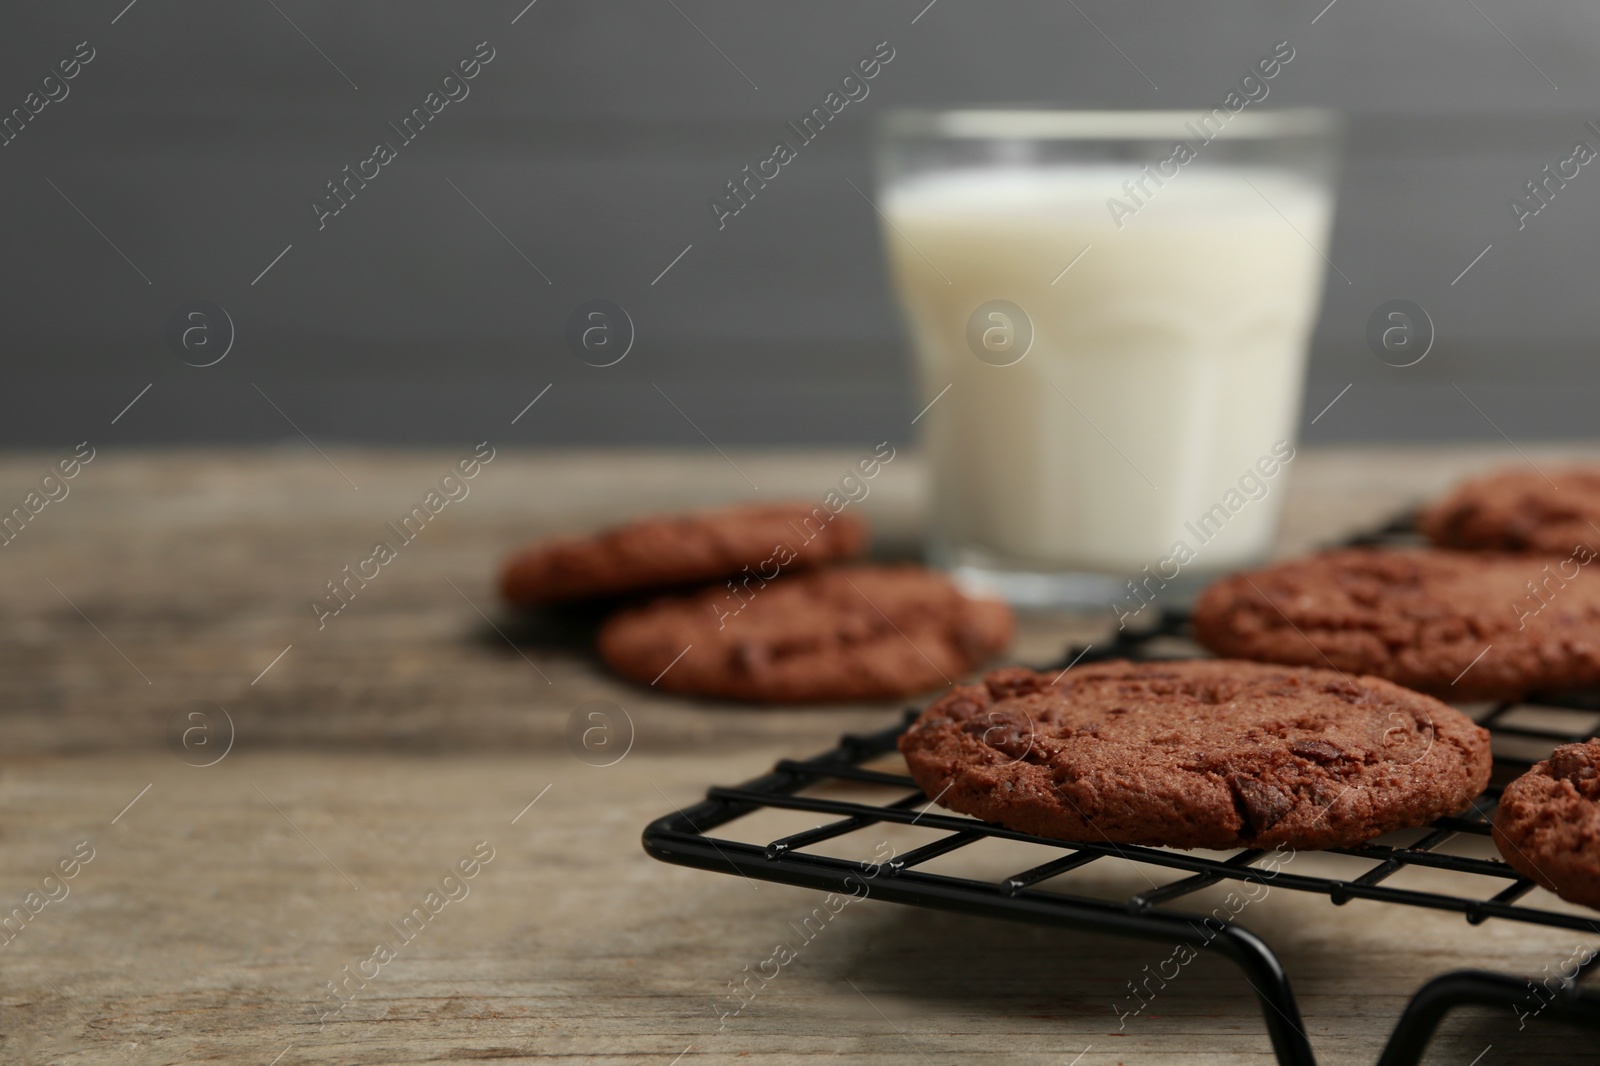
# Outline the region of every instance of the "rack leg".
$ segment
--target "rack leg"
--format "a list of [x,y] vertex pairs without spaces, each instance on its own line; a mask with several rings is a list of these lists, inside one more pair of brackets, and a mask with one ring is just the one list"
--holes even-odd
[[1211,944],[1219,948],[1239,966],[1256,993],[1275,1054],[1281,1066],[1315,1066],[1315,1057],[1286,974],[1278,958],[1265,943],[1253,934],[1237,926],[1227,925]]
[[[1459,970],[1443,974],[1428,982],[1411,999],[1397,1024],[1377,1066],[1414,1066],[1419,1063],[1433,1035],[1450,1011],[1461,1006],[1480,1006],[1505,1009],[1525,1000],[1528,990],[1526,979],[1482,970]],[[1570,986],[1541,1009],[1540,1018],[1560,1021],[1600,1029],[1600,998],[1575,986]]]

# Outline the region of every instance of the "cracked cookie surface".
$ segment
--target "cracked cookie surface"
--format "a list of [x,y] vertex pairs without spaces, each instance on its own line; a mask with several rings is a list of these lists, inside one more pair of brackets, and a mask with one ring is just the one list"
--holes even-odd
[[713,587],[691,596],[669,598],[615,615],[599,632],[600,654],[613,669],[632,680],[679,693],[766,702],[876,700],[909,696],[951,683],[1005,648],[1014,625],[1010,609],[1001,602],[964,596],[944,575],[916,566],[852,566],[804,573],[767,582]]
[[1600,685],[1600,571],[1592,556],[1514,555],[1447,551],[1345,549],[1222,578],[1204,590],[1194,606],[1193,621],[1197,640],[1217,655],[1370,674],[1449,700],[1514,699],[1533,693]]
[[1519,872],[1569,901],[1600,910],[1600,739],[1556,747],[1548,760],[1540,762],[1504,789],[1494,823],[1493,838],[1506,862]]
[[1075,667],[1058,676],[1015,668],[990,672],[981,686],[962,686],[934,703],[903,734],[898,744],[919,787],[945,807],[1018,830],[1061,839],[1187,848],[1290,847],[1311,849],[1352,845],[1396,829],[1418,826],[1465,808],[1488,782],[1491,760],[1487,732],[1448,705],[1375,677],[1345,678],[1332,671],[1221,660],[1138,662],[1118,661]]
[[536,543],[512,555],[502,567],[500,584],[503,598],[515,605],[536,606],[663,589],[672,586],[720,579],[748,571],[769,580],[781,573],[860,555],[867,542],[867,525],[852,515],[800,502],[723,508],[681,515],[646,518],[586,535],[560,537]]

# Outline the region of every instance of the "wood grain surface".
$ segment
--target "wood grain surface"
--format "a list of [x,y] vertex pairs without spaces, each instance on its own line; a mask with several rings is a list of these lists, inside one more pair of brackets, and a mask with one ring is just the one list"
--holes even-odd
[[[307,603],[430,490],[459,454],[328,451],[328,462],[303,446],[275,451],[102,453],[0,553],[0,911],[52,895],[0,951],[0,1061],[56,1063],[569,1062],[818,1061],[933,1063],[1266,1063],[1272,1060],[1252,992],[1226,963],[1202,955],[1140,1015],[1117,1022],[1127,983],[1170,949],[904,908],[872,899],[844,910],[739,1015],[719,1024],[717,1004],[820,904],[819,893],[654,863],[638,846],[647,821],[853,731],[891,723],[893,705],[775,709],[697,704],[618,683],[599,673],[579,624],[534,625],[504,616],[491,584],[499,556],[527,538],[649,511],[733,499],[821,498],[855,453],[518,453],[505,450],[322,630]],[[1240,917],[1285,959],[1321,1062],[1372,1063],[1407,996],[1432,974],[1465,965],[1538,974],[1597,938],[1355,902],[1344,907],[1277,889]],[[1506,448],[1305,452],[1295,459],[1282,550],[1296,551],[1380,520],[1474,469],[1519,458]],[[1468,1064],[1593,1061],[1588,1038],[1535,1021],[1522,1030],[1510,1005],[1452,1019],[1429,1061]],[[914,455],[901,454],[863,502],[887,557],[914,551],[922,475]],[[566,741],[571,712],[589,699],[614,700],[634,722],[633,747],[613,767],[586,766]],[[1039,663],[1108,630],[1110,614],[1026,616],[1011,659]],[[215,766],[189,766],[168,746],[173,718],[215,707],[231,716],[234,742]],[[0,458],[0,502],[22,498],[59,455],[39,453]],[[939,868],[993,875],[1009,856],[961,852]],[[1141,872],[1105,862],[1099,885],[1109,896],[1138,890]],[[94,853],[69,882],[44,881],[83,842]],[[469,880],[440,883],[474,849],[494,855]],[[1583,449],[1529,451],[1540,465]],[[220,753],[225,719],[204,720]]]

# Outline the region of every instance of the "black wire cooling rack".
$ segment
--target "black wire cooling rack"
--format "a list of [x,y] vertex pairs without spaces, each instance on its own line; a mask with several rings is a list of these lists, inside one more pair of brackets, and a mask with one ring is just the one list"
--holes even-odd
[[[1354,877],[1311,876],[1271,862],[1269,852],[1246,849],[1226,857],[1168,849],[1048,839],[955,815],[939,813],[908,775],[871,768],[870,763],[896,753],[896,739],[919,712],[912,710],[897,725],[869,735],[846,735],[834,749],[803,761],[783,760],[768,774],[736,787],[711,787],[704,802],[654,821],[642,835],[646,852],[662,861],[828,891],[856,894],[866,863],[828,853],[822,845],[876,825],[912,825],[941,833],[939,839],[885,862],[870,885],[872,897],[912,905],[1219,950],[1240,968],[1256,992],[1276,1057],[1283,1066],[1316,1066],[1285,968],[1265,942],[1235,922],[1171,908],[1185,897],[1219,884],[1255,884],[1327,896],[1337,906],[1356,899],[1459,913],[1473,927],[1493,918],[1600,935],[1600,919],[1518,903],[1535,885],[1498,860],[1472,857],[1445,846],[1464,837],[1487,837],[1503,784],[1492,784],[1463,815],[1439,819],[1408,844],[1373,843],[1323,852],[1370,863]],[[1514,778],[1556,745],[1594,737],[1600,699],[1592,692],[1495,705],[1476,717],[1494,737],[1496,783]],[[1433,1033],[1450,1011],[1461,1006],[1513,1007],[1528,997],[1528,978],[1479,970],[1458,970],[1433,978],[1413,996],[1391,1035],[1378,1066],[1418,1063]],[[1071,651],[1061,663],[1196,657],[1185,612],[1166,610],[1152,629],[1121,631],[1114,640]],[[1027,842],[1057,853],[1055,857],[993,882],[920,870],[933,860],[987,839]],[[1109,856],[1187,875],[1118,902],[1073,892],[1072,874]],[[1582,979],[1600,966],[1600,954],[1594,954],[1540,1001],[1539,1017],[1600,1029],[1600,993],[1581,986]],[[711,831],[763,810],[805,811],[832,821],[762,844],[711,835]],[[1386,884],[1409,867],[1443,872],[1460,891],[1432,891]],[[850,801],[805,793],[840,784],[882,795],[881,802]],[[1576,730],[1529,722],[1529,709],[1559,719],[1588,717],[1588,724]],[[1357,542],[1397,539],[1407,531],[1403,520]]]

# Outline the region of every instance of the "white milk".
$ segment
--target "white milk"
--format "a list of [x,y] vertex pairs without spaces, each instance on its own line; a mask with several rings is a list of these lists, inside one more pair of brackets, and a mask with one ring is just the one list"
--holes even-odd
[[[1323,189],[1285,172],[1188,167],[1160,188],[1118,229],[1106,205],[1136,171],[1108,166],[947,171],[892,187],[881,205],[891,225],[883,234],[919,354],[924,404],[951,386],[922,419],[935,479],[933,523],[944,542],[1047,571],[1073,570],[1130,575],[1167,557],[1180,538],[1196,549],[1191,572],[1223,569],[1258,560],[1268,552],[1287,476],[1279,471],[1265,497],[1247,502],[1203,544],[1185,527],[1215,505],[1279,440],[1294,441],[1306,350],[1321,289],[1331,206]],[[967,320],[980,303],[1007,299],[1027,311],[1036,335],[1025,359],[1004,367],[981,362],[966,344]],[[1088,244],[1090,248],[1065,275],[1051,282]]]

